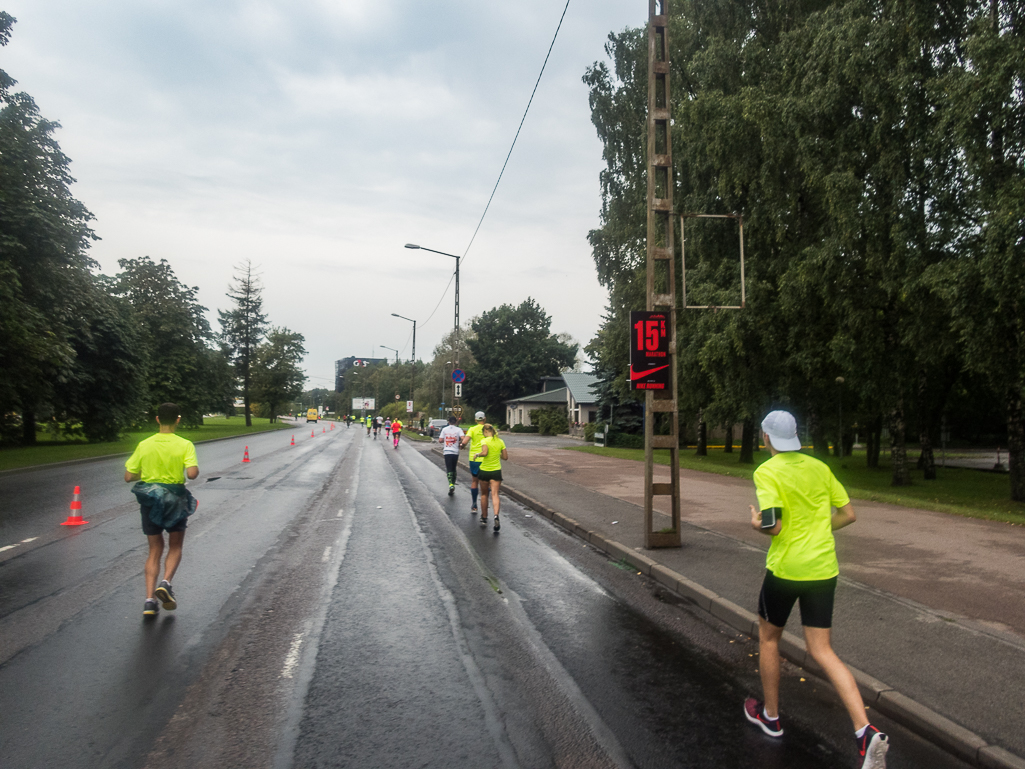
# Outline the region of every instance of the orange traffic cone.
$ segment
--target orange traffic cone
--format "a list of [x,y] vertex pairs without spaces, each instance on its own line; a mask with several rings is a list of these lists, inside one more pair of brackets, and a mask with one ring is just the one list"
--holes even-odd
[[326,433],[326,428],[322,428],[322,433]]
[[245,447],[244,457],[242,461],[244,463],[249,463],[250,461],[248,449],[248,446]]
[[86,524],[89,522],[84,520],[81,512],[80,487],[75,485],[73,493],[73,498],[70,504],[70,511],[69,516],[66,521],[60,525],[73,526]]
[[291,444],[289,445],[293,446],[295,445],[294,436],[293,434],[291,438]]
[[311,438],[315,437],[315,435],[314,430],[311,430]]
[[332,430],[333,432],[334,426],[334,422],[330,423],[330,430]]

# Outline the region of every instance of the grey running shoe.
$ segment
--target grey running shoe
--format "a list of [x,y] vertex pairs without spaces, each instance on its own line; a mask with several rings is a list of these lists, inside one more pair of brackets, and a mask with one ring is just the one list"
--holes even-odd
[[162,607],[166,610],[174,610],[178,607],[175,599],[171,584],[166,580],[162,580],[155,591],[155,595],[162,603]]
[[159,613],[159,603],[154,599],[145,599],[144,606],[143,616],[151,616],[156,617]]
[[501,529],[499,518],[497,515],[494,517],[493,532],[498,533]]

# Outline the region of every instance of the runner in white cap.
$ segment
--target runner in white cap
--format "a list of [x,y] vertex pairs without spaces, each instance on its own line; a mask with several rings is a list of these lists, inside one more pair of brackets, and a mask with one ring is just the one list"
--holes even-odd
[[798,601],[807,650],[833,684],[853,722],[859,757],[858,769],[885,769],[888,737],[869,723],[856,681],[831,647],[831,628],[835,590],[839,572],[833,532],[855,522],[856,516],[847,493],[826,464],[802,452],[794,417],[786,411],[772,411],[761,424],[772,457],[755,469],[754,478],[759,508],[750,505],[751,527],[773,538],[766,559],[767,568],[758,602],[760,671],[764,702],[749,697],[744,704],[745,717],[768,735],[779,738],[784,733],[779,718],[780,655],[778,645],[794,603]]
[[479,475],[481,462],[478,458],[483,439],[483,428],[486,418],[484,411],[478,411],[475,415],[476,424],[467,430],[461,444],[462,447],[470,445],[468,459],[471,475],[471,498],[472,504],[471,513],[476,514],[478,510],[477,506],[479,491]]

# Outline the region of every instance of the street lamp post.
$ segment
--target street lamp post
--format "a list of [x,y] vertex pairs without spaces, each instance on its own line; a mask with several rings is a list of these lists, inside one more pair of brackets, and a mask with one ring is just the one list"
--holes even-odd
[[380,346],[384,349],[387,349],[392,351],[395,352],[396,358],[396,364],[398,364],[398,355],[399,351],[396,349],[388,346],[382,345],[378,345]]
[[416,327],[417,321],[395,313],[391,313],[391,316],[406,320],[413,323],[412,350],[412,363],[411,390],[410,399],[413,403],[414,408],[415,410],[415,375],[416,357],[415,353],[416,339]]
[[427,248],[416,244],[407,243],[404,248],[413,249],[424,250],[443,255],[449,256],[456,259],[455,280],[455,295],[454,318],[454,327],[456,330],[458,339],[459,319],[459,276],[460,256]]
[[[455,277],[454,327],[455,335],[455,345],[454,356],[458,365],[460,335],[459,306],[459,271],[461,257],[460,256],[427,248],[416,244],[408,243],[404,247],[410,249],[424,250],[452,257],[456,260]],[[455,398],[453,398],[453,405],[455,406]]]

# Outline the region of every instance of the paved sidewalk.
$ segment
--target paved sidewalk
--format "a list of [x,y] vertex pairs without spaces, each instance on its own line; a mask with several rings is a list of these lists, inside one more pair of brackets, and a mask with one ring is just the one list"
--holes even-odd
[[[836,651],[856,670],[868,703],[974,764],[986,767],[1025,767],[1025,659],[1025,528],[855,500],[858,523],[836,534],[841,570],[834,623]],[[681,469],[683,524],[681,549],[643,550],[643,467],[641,463],[546,447],[529,447],[516,440],[503,467],[503,490],[613,555],[622,558],[745,633],[756,629],[756,605],[768,541],[749,527],[748,505],[755,501],[752,482]],[[788,627],[788,657],[809,669],[815,664],[805,658],[797,612]],[[668,481],[668,467],[656,468],[656,480]],[[656,516],[656,530],[669,523],[668,516]]]

